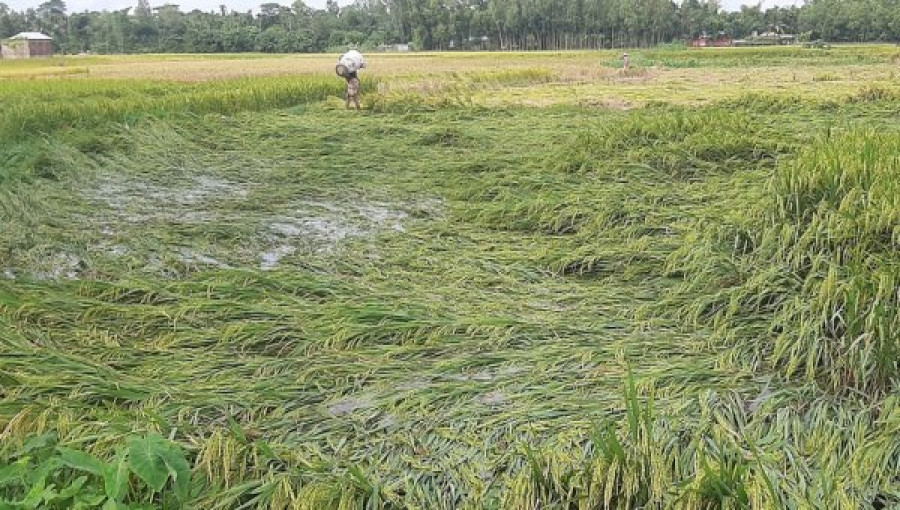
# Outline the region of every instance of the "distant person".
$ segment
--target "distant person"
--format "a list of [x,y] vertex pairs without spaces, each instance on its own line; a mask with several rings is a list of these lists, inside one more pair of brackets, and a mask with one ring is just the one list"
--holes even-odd
[[366,67],[366,63],[362,54],[355,50],[351,50],[341,56],[336,67],[336,71],[338,75],[346,79],[347,84],[346,106],[348,110],[353,103],[358,111],[360,107],[359,92],[360,94],[360,83],[357,72]]
[[360,111],[360,101],[359,96],[360,86],[360,82],[356,72],[349,72],[346,76],[347,83],[346,106],[349,110],[351,106],[351,102],[354,104],[356,109]]

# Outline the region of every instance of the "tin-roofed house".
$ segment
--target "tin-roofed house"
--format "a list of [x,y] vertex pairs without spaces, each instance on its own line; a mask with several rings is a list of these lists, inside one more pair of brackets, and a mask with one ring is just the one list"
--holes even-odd
[[0,42],[0,57],[7,59],[35,58],[52,56],[53,50],[51,37],[38,32],[23,32],[18,34]]

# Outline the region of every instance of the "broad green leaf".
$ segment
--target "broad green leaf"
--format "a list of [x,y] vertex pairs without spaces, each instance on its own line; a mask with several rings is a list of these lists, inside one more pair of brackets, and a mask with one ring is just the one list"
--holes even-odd
[[43,502],[46,490],[46,482],[45,478],[40,478],[30,489],[21,503],[22,506],[26,508],[37,508],[40,503]]
[[124,451],[120,451],[113,463],[106,466],[103,476],[105,489],[105,493],[108,498],[117,502],[121,502],[127,493],[128,485],[128,468]]
[[153,439],[160,436],[151,435],[146,437],[129,441],[128,464],[133,473],[146,483],[155,492],[160,492],[164,487],[169,475],[169,470],[159,454],[159,442]]
[[126,510],[128,507],[125,505],[112,499],[107,499],[103,505],[101,510]]
[[188,498],[191,479],[191,471],[190,466],[186,460],[183,452],[178,445],[170,441],[160,438],[162,442],[160,445],[160,454],[169,471],[169,473],[175,481],[175,486],[176,496],[182,500]]
[[55,432],[51,432],[30,438],[25,442],[24,451],[27,454],[39,450],[51,447],[55,445],[57,441],[57,436]]
[[80,476],[74,480],[66,487],[59,492],[53,499],[55,501],[65,501],[73,498],[80,493],[87,480],[87,476]]
[[40,483],[45,483],[50,474],[61,466],[63,461],[58,457],[54,456],[45,460],[40,464],[34,468],[24,472],[26,483],[31,486],[34,486]]
[[0,487],[21,479],[29,459],[27,458],[20,459],[14,463],[0,468]]
[[182,450],[178,445],[156,434],[152,434],[140,439],[133,440],[130,444],[128,456],[129,465],[132,471],[152,488],[156,492],[162,491],[170,476],[175,483],[176,496],[180,499],[185,499],[189,494],[191,475],[191,470]]
[[106,498],[104,495],[95,493],[81,493],[76,496],[74,508],[95,508],[101,505]]
[[104,472],[107,467],[105,463],[88,453],[60,446],[57,448],[63,463],[67,466],[99,476],[103,476]]
[[54,457],[46,460],[35,469],[28,472],[27,479],[27,484],[31,486],[22,503],[25,508],[35,508],[48,497],[52,497],[55,494],[51,487],[47,487],[47,480],[52,472],[56,470],[62,463],[58,458]]

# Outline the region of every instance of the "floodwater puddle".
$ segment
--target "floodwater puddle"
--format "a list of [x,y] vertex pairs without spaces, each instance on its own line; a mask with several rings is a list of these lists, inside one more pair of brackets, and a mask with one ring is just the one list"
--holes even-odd
[[368,398],[361,397],[357,398],[350,397],[337,401],[328,406],[328,411],[335,416],[342,416],[350,414],[358,410],[370,409],[376,405]]
[[[205,175],[197,175],[176,182],[161,184],[134,177],[107,176],[101,179],[94,188],[81,190],[87,200],[106,205],[118,219],[131,223],[139,223],[151,220],[164,220],[180,223],[205,223],[216,217],[210,210],[214,202],[227,199],[234,200],[245,200],[249,193],[248,185],[230,181],[217,177]],[[105,226],[104,233],[111,230]]]
[[277,268],[282,258],[291,255],[297,251],[295,247],[287,245],[280,245],[261,253],[262,261],[260,265],[261,269],[271,270]]
[[503,393],[499,391],[494,391],[487,393],[483,394],[476,397],[476,401],[484,405],[491,406],[498,406],[504,404],[508,401],[507,396]]
[[405,232],[404,222],[410,216],[398,205],[360,200],[352,201],[303,200],[294,203],[286,213],[270,219],[265,224],[265,228],[268,232],[268,245],[261,255],[261,269],[275,269],[283,257],[295,253],[300,246],[315,252],[329,252],[344,240],[361,238],[385,231]]
[[[404,233],[410,219],[437,215],[444,205],[440,199],[428,197],[412,201],[394,202],[358,196],[334,197],[304,196],[281,203],[252,200],[251,192],[261,190],[262,183],[238,182],[214,175],[202,174],[191,176],[176,176],[157,181],[142,176],[105,175],[80,193],[98,208],[83,218],[84,226],[108,238],[116,236],[139,239],[142,230],[149,225],[163,230],[154,239],[165,239],[168,229],[180,235],[188,228],[193,236],[209,231],[214,238],[228,237],[231,227],[256,226],[255,230],[238,232],[233,238],[249,241],[249,252],[233,246],[235,257],[229,256],[227,243],[216,249],[231,263],[243,259],[262,270],[273,270],[284,264],[284,259],[296,253],[328,254],[343,242],[391,232]],[[202,265],[226,268],[230,265],[197,249],[166,246],[159,251],[190,265]],[[132,243],[119,240],[116,244],[101,242],[104,254],[114,257],[130,254],[139,255],[142,250]]]

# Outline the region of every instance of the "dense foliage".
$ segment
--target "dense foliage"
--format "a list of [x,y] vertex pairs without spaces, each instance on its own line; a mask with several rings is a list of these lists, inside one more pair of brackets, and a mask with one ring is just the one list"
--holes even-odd
[[645,46],[722,33],[731,37],[744,37],[755,31],[766,31],[777,27],[786,32],[838,42],[900,41],[900,7],[897,0],[812,0],[801,7],[779,8],[743,7],[738,13],[721,10],[717,1],[623,0],[592,1],[588,0],[363,0],[342,8],[332,0],[324,10],[312,9],[299,0],[290,7],[264,2],[255,13],[228,11],[224,4],[218,12],[181,12],[176,4],[151,7],[147,0],[138,0],[135,7],[118,11],[69,13],[63,0],[50,0],[33,9],[14,11],[0,1],[0,38],[25,30],[41,30],[53,36],[60,52],[73,53],[88,51],[103,53],[172,52],[319,52],[353,45],[368,48],[397,43],[411,43],[415,49],[558,49]]

